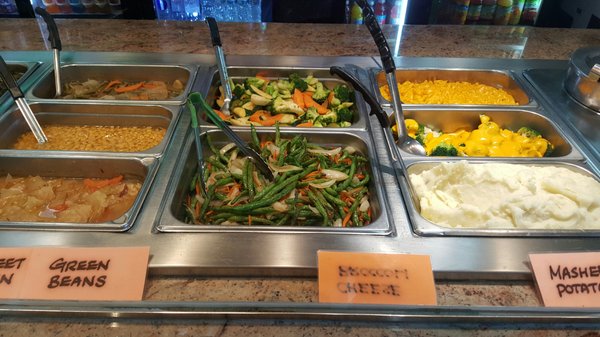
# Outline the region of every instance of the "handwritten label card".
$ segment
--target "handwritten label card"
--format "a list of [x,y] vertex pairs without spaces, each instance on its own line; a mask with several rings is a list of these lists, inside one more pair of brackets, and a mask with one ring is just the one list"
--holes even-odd
[[583,252],[579,253],[564,253],[530,254],[529,256],[537,284],[541,294],[545,306],[554,307],[600,307],[600,252]]
[[0,248],[0,298],[6,298],[62,300],[100,300],[104,301],[119,300],[142,300],[149,256],[149,247],[87,248],[63,248],[43,247],[41,248]]
[[418,305],[436,305],[436,292],[432,269],[429,256],[421,255],[393,254],[383,254],[348,252],[318,251],[318,262],[319,301],[333,303],[393,304]]
[[27,278],[27,275],[30,264],[30,257],[33,250],[30,248],[2,248],[0,251],[0,298],[11,299],[15,299],[19,298],[23,284]]

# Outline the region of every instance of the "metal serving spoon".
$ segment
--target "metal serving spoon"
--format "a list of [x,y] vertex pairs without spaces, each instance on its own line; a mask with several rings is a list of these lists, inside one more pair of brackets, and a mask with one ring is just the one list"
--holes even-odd
[[36,139],[41,144],[46,143],[48,140],[40,125],[34,115],[30,107],[24,97],[23,93],[16,82],[3,58],[0,55],[0,77],[5,83],[7,88]]
[[60,38],[57,26],[52,16],[44,9],[40,7],[36,7],[35,12],[43,18],[47,26],[49,34],[48,40],[50,41],[53,52],[53,64],[55,79],[55,97],[58,97],[62,95],[61,75],[60,64],[60,52],[62,48],[62,44]]
[[209,27],[211,38],[212,43],[215,50],[219,72],[220,80],[224,90],[224,103],[220,111],[226,115],[230,115],[230,106],[232,99],[232,92],[229,81],[229,77],[227,72],[227,68],[225,58],[222,48],[218,26],[216,20],[212,17],[207,17],[206,21]]
[[386,77],[392,98],[392,104],[398,132],[398,138],[397,142],[399,147],[403,150],[410,153],[418,155],[427,155],[423,145],[416,140],[408,136],[404,120],[404,116],[400,97],[397,86],[395,63],[390,49],[372,10],[365,0],[356,0],[357,4],[362,8],[364,18],[364,22],[372,36],[378,48],[383,66],[386,73]]
[[330,69],[330,73],[338,76],[352,85],[355,90],[359,91],[364,99],[370,107],[370,115],[375,115],[379,121],[387,145],[391,152],[392,165],[398,165],[401,172],[405,179],[409,194],[415,205],[419,205],[417,194],[414,190],[408,176],[405,164],[398,148],[394,142],[390,127],[390,124],[386,114],[377,101],[369,91],[360,81],[345,69],[337,66],[332,66]]

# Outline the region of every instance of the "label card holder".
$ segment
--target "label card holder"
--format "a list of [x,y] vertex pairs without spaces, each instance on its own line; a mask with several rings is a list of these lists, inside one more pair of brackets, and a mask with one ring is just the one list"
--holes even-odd
[[318,251],[318,267],[319,301],[326,303],[394,304],[411,305],[436,305],[437,299],[434,279],[430,259],[428,255],[385,254],[349,252]]
[[600,252],[572,252],[570,253],[550,253],[530,254],[529,257],[537,286],[542,298],[544,305],[548,307],[600,307],[600,256]]

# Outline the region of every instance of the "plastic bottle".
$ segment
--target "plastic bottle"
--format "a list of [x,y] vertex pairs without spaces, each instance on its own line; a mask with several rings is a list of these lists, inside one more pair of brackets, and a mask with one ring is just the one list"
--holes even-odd
[[43,4],[47,12],[51,14],[55,14],[60,12],[60,11],[54,0],[42,0],[42,4]]
[[507,25],[510,18],[511,12],[512,10],[513,0],[498,0],[496,10],[494,15],[494,19],[493,21],[494,25]]
[[524,8],[525,0],[513,0],[513,5],[511,11],[511,13],[508,24],[511,25],[515,25],[519,24],[523,9]]
[[87,13],[94,13],[96,10],[94,4],[94,0],[81,0],[82,5],[84,6],[86,14]]
[[479,21],[481,13],[483,0],[471,0],[465,22],[467,24],[475,24]]
[[400,16],[401,14],[402,0],[395,0],[390,10],[389,18],[388,22],[389,24],[398,25],[401,23],[402,19]]
[[526,0],[521,17],[520,24],[525,25],[534,25],[536,21],[541,3],[541,0]]
[[56,4],[58,7],[59,12],[63,14],[68,14],[72,13],[71,7],[70,6],[68,2],[68,0],[55,0]]
[[480,24],[490,24],[493,22],[494,14],[496,10],[497,5],[497,1],[495,0],[483,0],[482,3],[482,7],[480,16],[479,21]]
[[79,13],[77,14],[84,13],[85,13],[85,9],[83,5],[80,0],[69,0],[69,4],[71,8],[73,13]]
[[467,15],[470,3],[470,0],[454,0],[454,2],[452,5],[452,12],[450,20],[450,23],[455,24],[464,24],[466,20]]
[[350,22],[353,24],[363,24],[363,20],[362,11],[361,7],[355,2],[352,3],[351,9]]
[[111,14],[116,15],[121,15],[123,12],[121,1],[122,0],[110,0],[108,1]]
[[385,0],[377,0],[377,2],[374,9],[374,12],[376,20],[379,24],[380,25],[382,25],[386,23],[386,17],[385,13],[386,11]]

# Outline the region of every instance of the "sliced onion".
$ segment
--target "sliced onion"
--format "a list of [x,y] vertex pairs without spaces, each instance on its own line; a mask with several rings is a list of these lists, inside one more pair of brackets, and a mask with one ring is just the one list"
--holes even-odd
[[343,149],[348,152],[349,154],[353,154],[358,151],[357,150],[357,149],[351,146],[348,146]]
[[251,89],[257,94],[269,100],[273,99],[273,97],[269,94],[259,89],[255,86],[254,85],[250,85]]
[[363,212],[367,212],[370,206],[370,204],[368,200],[367,196],[364,196],[361,200],[360,202],[359,211]]
[[335,227],[342,227],[342,220],[341,218],[337,218],[333,223],[332,226]]
[[280,212],[286,212],[289,208],[287,204],[278,201],[274,203],[273,202],[272,206],[275,211]]
[[222,147],[219,152],[220,152],[221,155],[223,155],[236,146],[235,143],[228,143],[228,144]]
[[316,208],[316,207],[309,205],[308,204],[308,208],[315,214],[319,214],[319,212]]
[[336,183],[336,180],[332,180],[334,179],[320,183],[309,183],[310,186],[316,188],[322,189],[330,187]]
[[334,156],[340,153],[341,151],[341,147],[339,147],[329,150],[322,149],[318,149],[310,148],[306,150],[309,152],[315,154],[321,154],[325,155]]
[[336,181],[341,181],[346,180],[349,176],[345,173],[337,170],[329,169],[322,169],[321,171],[325,176],[326,178],[333,179]]
[[270,167],[272,171],[279,173],[283,173],[293,171],[297,171],[302,170],[302,168],[294,165],[290,165],[278,166],[271,163],[269,163],[269,167]]

